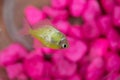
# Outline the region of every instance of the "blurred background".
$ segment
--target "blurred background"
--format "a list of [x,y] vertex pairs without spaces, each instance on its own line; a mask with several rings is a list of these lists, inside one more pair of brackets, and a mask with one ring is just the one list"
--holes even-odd
[[[0,0],[0,50],[4,48],[12,42],[12,41],[9,36],[6,30],[4,21],[3,20],[3,4],[4,0]],[[6,78],[6,73],[4,69],[2,68],[0,68],[0,77],[5,78],[3,79],[8,80],[7,76]]]
[[[37,1],[31,0],[25,0],[27,1],[21,0],[9,0],[11,1],[5,0],[0,0],[0,34],[1,32],[0,37],[0,49],[3,49],[4,48],[12,42],[13,42],[13,40],[21,43],[27,45],[28,49],[30,45],[28,44],[31,44],[30,37],[24,37],[19,34],[18,31],[22,26],[23,24],[22,25],[23,17],[23,11],[24,7],[30,4],[35,5],[35,6],[40,8],[44,5],[49,5],[50,1],[51,0],[35,0]],[[28,41],[25,40],[27,39]],[[3,42],[4,40],[4,44]]]
[[[73,0],[71,1],[75,1],[73,5],[70,0],[63,0],[68,2],[65,7],[65,11],[61,9],[57,8],[51,7],[50,1],[55,1],[53,0],[0,0],[0,50],[2,55],[2,49],[6,48],[8,45],[16,41],[17,42],[23,44],[27,49],[25,48],[26,53],[31,53],[33,49],[30,48],[32,47],[32,40],[30,36],[29,35],[25,36],[21,35],[17,32],[24,27],[24,22],[23,10],[27,5],[31,4],[37,8],[42,8],[43,10],[42,6],[47,7],[43,5],[50,5],[51,8],[50,11],[46,10],[47,13],[51,12],[49,16],[49,14],[47,14],[47,19],[48,19],[52,16],[54,21],[55,18],[53,13],[57,14],[58,19],[56,18],[56,24],[58,21],[58,28],[60,24],[61,29],[65,30],[66,30],[67,36],[68,37],[70,37],[75,40],[76,44],[75,46],[68,49],[68,53],[66,50],[66,54],[60,50],[62,55],[61,55],[60,59],[64,61],[61,62],[59,61],[59,57],[57,57],[59,62],[57,62],[55,59],[55,64],[53,65],[50,59],[48,63],[53,67],[50,68],[52,72],[52,70],[56,65],[61,68],[60,69],[61,73],[62,73],[61,69],[63,69],[63,73],[64,73],[64,69],[68,74],[69,72],[67,71],[70,71],[72,67],[70,66],[75,64],[76,66],[75,70],[73,70],[73,73],[78,76],[78,78],[82,77],[84,79],[76,79],[79,80],[109,80],[120,80],[120,79],[118,79],[120,75],[120,10],[120,0]],[[46,59],[49,59],[49,55],[51,59],[52,59],[51,55],[47,54],[47,53],[57,53],[57,51],[49,52],[43,52],[47,49],[41,48],[42,57]],[[4,68],[0,67],[0,78],[2,78],[2,80],[10,80],[5,76],[7,76],[6,72]],[[17,58],[14,56],[10,56],[11,54],[6,55],[1,57],[0,58],[1,62],[5,60],[9,62],[10,59]],[[3,54],[5,53],[9,52],[12,53],[12,51],[16,54],[20,54],[23,52],[19,52],[19,48],[21,47],[11,47],[17,49],[15,53],[11,48],[9,50],[7,49],[4,50]],[[24,60],[31,54],[24,55],[25,59],[20,57],[21,61],[20,63],[18,59],[18,63],[19,63],[23,64]],[[67,19],[67,23],[65,20],[65,25],[60,19],[64,17],[68,18]],[[114,75],[113,70],[117,70],[116,71],[117,78],[113,79],[112,79]],[[43,62],[38,59],[37,59],[39,63],[47,63],[47,60]],[[32,64],[34,68],[34,62],[33,58],[31,61],[27,61],[29,62],[33,61]],[[71,77],[70,75],[68,80],[77,80],[75,79],[70,79]],[[57,5],[58,4],[60,0],[59,1],[55,0]],[[67,16],[60,16],[66,14],[67,12]],[[53,78],[56,78],[56,74],[53,72],[55,74]],[[67,80],[62,78],[58,80]],[[92,78],[97,75],[99,75],[93,79]],[[109,79],[109,75],[113,76]],[[39,56],[41,60],[41,53]],[[35,71],[39,73],[38,69]],[[49,70],[47,71],[51,74],[52,74]],[[66,27],[66,29],[63,29],[63,27]],[[107,75],[108,79],[103,79],[106,78]],[[14,71],[11,73],[15,74]],[[36,63],[35,65],[35,70],[36,68]],[[54,71],[57,71],[57,67],[56,69]],[[78,13],[76,14],[77,9]],[[31,49],[29,52],[28,49]],[[79,73],[80,77],[77,74]],[[32,55],[36,56],[36,54]],[[91,65],[92,63],[92,67],[91,69]],[[86,72],[84,71],[88,71],[88,73]],[[46,53],[46,54],[45,56],[44,53]],[[27,69],[29,66],[28,64]],[[44,68],[47,69],[47,67]],[[33,12],[32,15],[34,14]],[[52,17],[51,20],[52,22]],[[34,39],[33,42],[34,44]],[[79,44],[76,43],[78,42]],[[59,54],[59,49],[58,52]],[[56,54],[51,54],[54,55]],[[90,72],[89,70],[90,67]],[[59,79],[54,79],[57,80]]]
[[[6,29],[6,24],[4,23],[7,23],[7,25],[10,25],[10,28],[12,24],[9,24],[9,22],[6,22],[7,20],[5,20],[5,17],[9,19],[8,20],[8,21],[11,20],[11,19],[16,21],[15,23],[17,26],[16,27],[21,27],[21,19],[22,19],[21,15],[22,17],[21,13],[24,7],[28,4],[38,5],[39,7],[45,4],[48,4],[49,2],[49,0],[35,0],[37,1],[31,0],[0,0],[0,50],[4,49],[6,47],[13,42],[14,42],[10,34],[13,34],[11,30],[11,33],[8,32],[10,31]],[[3,78],[5,80],[10,80],[5,76],[7,76],[5,71],[3,67],[2,69],[0,66],[0,78]],[[15,12],[15,17],[14,15],[15,19],[10,18],[12,13],[12,12],[14,13],[13,11],[16,11]],[[9,15],[9,11],[11,11],[10,14]],[[13,7],[14,4],[14,8],[11,7]],[[12,9],[14,10],[12,11],[11,10]],[[14,27],[16,26],[12,26]]]
[[10,43],[12,42],[12,41],[9,36],[6,30],[4,21],[3,20],[3,13],[2,15],[3,11],[3,4],[4,0],[0,0],[0,51],[2,49]]

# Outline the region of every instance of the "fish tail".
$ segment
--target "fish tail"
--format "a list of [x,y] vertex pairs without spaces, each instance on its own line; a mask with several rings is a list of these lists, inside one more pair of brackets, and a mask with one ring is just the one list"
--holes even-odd
[[27,35],[28,35],[31,30],[32,32],[32,28],[30,24],[29,26],[29,23],[25,20],[24,19],[23,27],[20,31],[20,34]]

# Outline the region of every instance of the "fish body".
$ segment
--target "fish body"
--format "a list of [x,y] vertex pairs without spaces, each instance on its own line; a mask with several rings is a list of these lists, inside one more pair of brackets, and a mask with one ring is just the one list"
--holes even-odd
[[33,28],[29,29],[29,34],[35,38],[40,41],[40,43],[49,48],[56,49],[63,49],[68,47],[68,42],[64,34],[52,26],[50,25],[44,25],[44,26],[36,28],[37,29],[31,29]]

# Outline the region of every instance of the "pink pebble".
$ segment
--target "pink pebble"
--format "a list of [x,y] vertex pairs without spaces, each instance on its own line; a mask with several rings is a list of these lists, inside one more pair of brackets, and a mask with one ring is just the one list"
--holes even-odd
[[85,43],[81,41],[73,40],[75,41],[70,43],[70,47],[68,48],[64,54],[65,57],[71,61],[76,62],[82,58],[86,53],[87,49],[87,47]]
[[82,78],[83,79],[85,80],[86,76],[87,69],[89,64],[90,64],[90,61],[87,59],[89,59],[86,55],[84,58],[80,60],[78,64],[79,68],[78,74],[79,72],[79,74]]
[[54,66],[54,70],[53,68],[54,72],[54,76],[57,77],[67,77],[72,76],[75,72],[77,67],[76,63],[70,62],[64,58],[63,54],[61,53],[62,54],[58,54],[61,52],[57,53],[53,56]]
[[109,44],[107,39],[102,38],[98,38],[100,39],[95,40],[93,44],[91,45],[90,52],[90,57],[94,58],[97,57],[105,56],[107,53],[109,48]]
[[70,1],[68,0],[51,0],[51,3],[52,7],[59,9],[62,9],[67,7]]
[[82,39],[83,38],[83,34],[81,28],[80,27],[82,26],[72,26],[69,28],[68,35],[68,36],[73,37],[78,39]]
[[49,48],[43,47],[42,50],[43,53],[46,54],[50,54],[54,53],[55,50]]
[[10,65],[6,67],[6,69],[9,79],[11,80],[19,76],[23,71],[23,65],[19,63],[11,65]]
[[119,39],[118,46],[118,50],[120,50],[120,41]]
[[106,57],[106,68],[108,72],[115,71],[119,71],[120,69],[120,57],[115,53],[117,52],[110,52]]
[[102,6],[105,12],[110,13],[112,12],[115,4],[115,1],[114,3],[115,0],[100,0]]
[[45,12],[48,16],[49,17],[53,19],[58,20],[59,19],[60,20],[64,20],[68,19],[68,14],[67,10],[63,9],[58,10],[60,9],[55,9],[50,7],[44,6],[46,7],[43,7],[44,14]]
[[82,27],[83,34],[85,38],[89,39],[93,39],[98,37],[100,35],[100,31],[98,27],[98,26],[95,21],[89,21],[91,22],[86,22]]
[[99,18],[97,22],[97,24],[100,30],[101,34],[106,35],[112,27],[112,20],[110,15],[105,15],[107,16],[103,16],[99,17]]
[[120,25],[120,6],[115,6],[113,12],[113,19],[114,25],[119,27]]
[[112,29],[108,32],[107,36],[108,40],[109,41],[111,50],[117,50],[119,46],[119,42],[120,38],[119,33],[113,29]]
[[46,15],[39,9],[35,7],[30,5],[31,6],[27,6],[24,11],[24,15],[25,13],[26,18],[32,26],[33,25],[34,25],[44,19],[45,19]]
[[28,80],[28,78],[25,74],[21,73],[23,74],[19,74],[17,77],[17,80]]
[[88,67],[87,69],[86,80],[101,80],[102,74],[103,76],[104,68],[104,62],[102,58],[98,57],[94,59]]
[[115,0],[116,4],[120,5],[120,0]]
[[36,55],[40,56],[42,60],[43,58],[42,59],[43,55],[42,48],[36,48],[38,49],[33,49],[35,50],[31,51],[29,56],[26,56],[26,58],[32,57]]
[[54,23],[55,27],[59,30],[65,34],[69,33],[68,32],[69,26],[70,28],[70,23],[67,21],[60,20],[55,22]]
[[114,72],[109,72],[104,78],[103,76],[103,80],[119,80],[120,78],[120,77],[119,73],[112,71]]
[[66,80],[63,78],[56,78],[53,80]]
[[26,49],[22,46],[20,44],[14,43],[12,44],[2,51],[1,50],[0,59],[0,65],[3,66],[4,66],[15,63],[19,60],[20,60],[26,57],[27,53]]
[[86,5],[87,1],[85,0],[72,0],[72,2],[69,8],[70,8],[70,11],[72,16],[77,17],[82,16],[80,15],[84,12]]
[[82,16],[85,21],[90,21],[96,19],[100,14],[101,16],[101,12],[100,7],[97,1],[95,0],[88,0],[87,5],[83,14],[83,16]]
[[24,61],[24,67],[25,71],[29,77],[37,79],[35,78],[37,78],[41,77],[43,73],[44,65],[43,61],[40,55],[38,54],[29,54],[25,60]]
[[47,77],[45,78],[40,79],[43,80],[53,80]]
[[44,67],[43,76],[50,78],[48,77],[52,76],[52,68],[53,66],[51,62],[46,62],[44,63]]
[[79,76],[81,75],[76,74],[67,79],[68,80],[81,80],[83,79]]
[[[40,77],[42,78],[32,79],[33,80],[53,80],[51,78],[47,77]],[[31,79],[30,78],[30,80],[31,80]]]

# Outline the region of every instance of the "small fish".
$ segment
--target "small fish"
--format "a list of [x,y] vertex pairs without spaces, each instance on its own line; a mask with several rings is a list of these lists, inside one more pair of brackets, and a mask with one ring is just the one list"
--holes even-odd
[[54,49],[61,49],[68,48],[69,45],[65,35],[54,27],[54,26],[47,24],[42,25],[42,26],[38,24],[37,28],[34,28],[34,29],[31,27],[30,26],[28,30],[28,34],[29,34],[33,37],[39,41],[40,41],[41,44],[46,47]]

